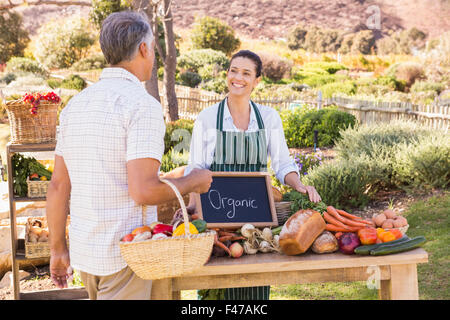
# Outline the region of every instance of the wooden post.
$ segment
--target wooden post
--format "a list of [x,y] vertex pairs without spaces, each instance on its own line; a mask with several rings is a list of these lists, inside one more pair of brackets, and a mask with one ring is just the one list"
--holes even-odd
[[385,290],[389,288],[390,294],[390,299],[395,300],[418,300],[419,298],[418,284],[417,271],[417,264],[406,264],[402,265],[390,265],[391,272],[391,276],[390,283],[385,283]]

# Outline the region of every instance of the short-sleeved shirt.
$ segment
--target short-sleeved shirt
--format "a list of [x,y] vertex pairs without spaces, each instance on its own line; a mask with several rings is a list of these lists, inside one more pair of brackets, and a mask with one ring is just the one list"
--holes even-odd
[[[63,157],[67,168],[71,183],[69,240],[71,265],[75,269],[95,275],[110,275],[126,267],[126,263],[120,255],[119,242],[123,236],[142,224],[142,207],[136,204],[129,194],[127,176],[127,161],[142,158],[151,158],[161,161],[164,150],[164,140],[165,126],[161,104],[149,94],[136,76],[122,68],[104,68],[98,82],[85,89],[71,99],[60,115],[60,124],[55,154]],[[147,224],[157,220],[156,206],[147,206]]]
[[[273,108],[255,103],[263,121],[265,129],[268,155],[271,161],[271,167],[277,178],[281,183],[285,184],[285,177],[288,173],[293,172],[299,173],[298,167],[290,154],[285,138],[281,118],[277,111]],[[203,169],[209,169],[214,159],[217,136],[217,115],[219,104],[218,103],[201,111],[197,117],[195,122],[191,140],[189,162],[185,171],[185,175],[189,174],[194,168]],[[234,124],[228,105],[227,100],[224,107],[223,126],[223,131],[240,131]],[[254,132],[259,130],[259,128],[254,110],[249,104],[250,112],[250,119],[247,132]]]

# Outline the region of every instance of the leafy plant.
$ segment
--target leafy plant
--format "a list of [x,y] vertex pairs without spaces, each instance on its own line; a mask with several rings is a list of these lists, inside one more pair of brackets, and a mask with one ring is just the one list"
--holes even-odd
[[234,30],[224,22],[219,19],[207,16],[201,18],[197,18],[191,33],[191,40],[195,49],[211,49],[221,51],[230,56],[236,49],[238,49],[241,43],[239,39],[235,35]]
[[42,65],[38,61],[23,57],[12,57],[7,63],[6,71],[13,73],[25,74],[30,73],[38,76],[45,79],[49,74],[48,70]]
[[22,18],[20,14],[8,10],[4,10],[0,12],[0,64],[4,63],[14,56],[23,56],[25,48],[30,40],[28,33],[22,26]]
[[283,194],[283,201],[287,201],[291,202],[291,212],[294,213],[300,210],[311,209],[319,212],[320,213],[326,211],[327,205],[322,201],[316,203],[309,201],[309,196],[293,190]]

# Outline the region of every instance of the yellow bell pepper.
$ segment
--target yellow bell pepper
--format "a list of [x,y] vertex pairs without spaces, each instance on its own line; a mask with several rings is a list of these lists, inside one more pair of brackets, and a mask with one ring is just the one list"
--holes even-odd
[[[183,223],[178,226],[177,227],[174,231],[172,235],[173,236],[180,236],[185,235],[185,227],[184,223]],[[189,223],[189,232],[192,234],[197,234],[199,233],[196,227],[191,223]]]

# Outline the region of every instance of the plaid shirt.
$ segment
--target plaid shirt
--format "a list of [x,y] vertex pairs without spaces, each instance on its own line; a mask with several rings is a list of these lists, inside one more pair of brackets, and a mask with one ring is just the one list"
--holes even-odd
[[[127,161],[140,158],[153,158],[161,161],[164,149],[164,140],[165,126],[161,104],[148,93],[136,76],[121,68],[105,68],[98,82],[90,86],[72,98],[60,114],[60,125],[55,154],[63,157],[69,173],[71,184],[70,211],[71,221],[69,229],[71,266],[75,269],[95,275],[111,275],[127,266],[120,254],[119,243],[120,238],[142,224],[142,208],[134,202],[128,191],[127,170],[126,165]],[[147,206],[147,224],[157,220],[156,206]]]

